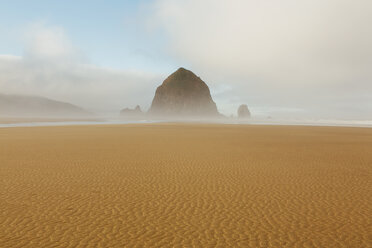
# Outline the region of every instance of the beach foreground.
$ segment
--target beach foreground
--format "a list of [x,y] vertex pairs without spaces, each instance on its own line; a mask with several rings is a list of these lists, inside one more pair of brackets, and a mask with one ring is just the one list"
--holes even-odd
[[138,124],[134,125],[118,125],[6,128],[0,129],[0,247],[372,247],[372,128],[281,126],[220,125],[184,124]]

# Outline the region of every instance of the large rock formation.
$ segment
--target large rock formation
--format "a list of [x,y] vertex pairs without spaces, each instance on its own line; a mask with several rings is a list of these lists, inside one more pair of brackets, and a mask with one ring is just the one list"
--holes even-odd
[[148,114],[159,116],[190,117],[216,117],[220,116],[215,103],[212,98],[208,87],[204,81],[203,81],[192,72],[183,68],[180,68],[168,77],[157,89]]
[[247,106],[248,105],[243,104],[239,106],[237,113],[239,118],[250,118],[251,115],[249,110]]
[[141,109],[139,105],[137,105],[134,109],[126,108],[120,111],[120,115],[125,118],[138,118],[143,117],[144,114]]

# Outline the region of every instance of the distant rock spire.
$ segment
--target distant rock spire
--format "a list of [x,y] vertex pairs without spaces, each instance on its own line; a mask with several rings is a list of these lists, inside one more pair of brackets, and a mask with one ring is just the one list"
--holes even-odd
[[250,118],[251,116],[251,114],[247,106],[248,105],[243,104],[239,106],[237,113],[239,118]]
[[134,109],[126,108],[120,111],[120,115],[125,118],[131,118],[129,119],[136,118],[142,118],[144,114],[141,109],[139,105],[137,105]]

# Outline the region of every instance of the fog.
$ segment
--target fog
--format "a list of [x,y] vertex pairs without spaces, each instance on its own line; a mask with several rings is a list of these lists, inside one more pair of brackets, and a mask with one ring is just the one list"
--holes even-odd
[[192,70],[197,71],[210,85],[216,101],[222,110],[227,109],[239,102],[246,103],[257,112],[266,113],[270,112],[274,115],[289,116],[297,115],[302,116],[349,118],[371,118],[372,108],[372,30],[369,25],[372,21],[372,2],[367,0],[350,1],[346,0],[311,0],[297,1],[293,0],[273,1],[231,0],[182,1],[160,0],[148,8],[152,16],[148,24],[151,29],[156,30],[160,29],[167,34],[170,53],[182,61],[186,61]]
[[[136,22],[138,37],[155,38],[160,33],[164,35],[164,44],[160,50],[177,62],[173,69],[184,66],[202,78],[208,85],[220,112],[226,115],[235,114],[239,104],[247,104],[254,117],[297,118],[371,119],[372,107],[372,28],[372,2],[367,0],[306,0],[302,1],[286,0],[279,1],[227,0],[183,1],[160,0],[148,2],[133,18]],[[173,71],[154,72],[143,68],[133,69],[113,69],[91,63],[87,54],[73,44],[62,26],[37,23],[26,28],[23,39],[24,52],[21,56],[0,54],[0,94],[34,95],[71,103],[95,113],[117,115],[122,108],[140,105],[145,111],[149,108],[157,86]]]
[[138,104],[149,105],[156,86],[161,80],[161,75],[144,71],[122,70],[102,67],[90,63],[86,55],[78,48],[74,47],[63,28],[56,26],[49,26],[43,23],[36,23],[27,29],[24,38],[24,51],[23,56],[5,55],[0,55],[0,93],[13,95],[40,96],[60,101],[68,102],[82,107],[87,110],[100,114],[117,114],[121,108]]

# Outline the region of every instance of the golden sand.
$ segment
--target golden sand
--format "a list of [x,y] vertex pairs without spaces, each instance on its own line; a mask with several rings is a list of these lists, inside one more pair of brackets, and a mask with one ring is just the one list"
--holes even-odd
[[372,247],[372,129],[363,128],[271,126],[205,125],[177,124],[152,124],[148,125],[39,127],[0,129],[0,247],[348,247]]

